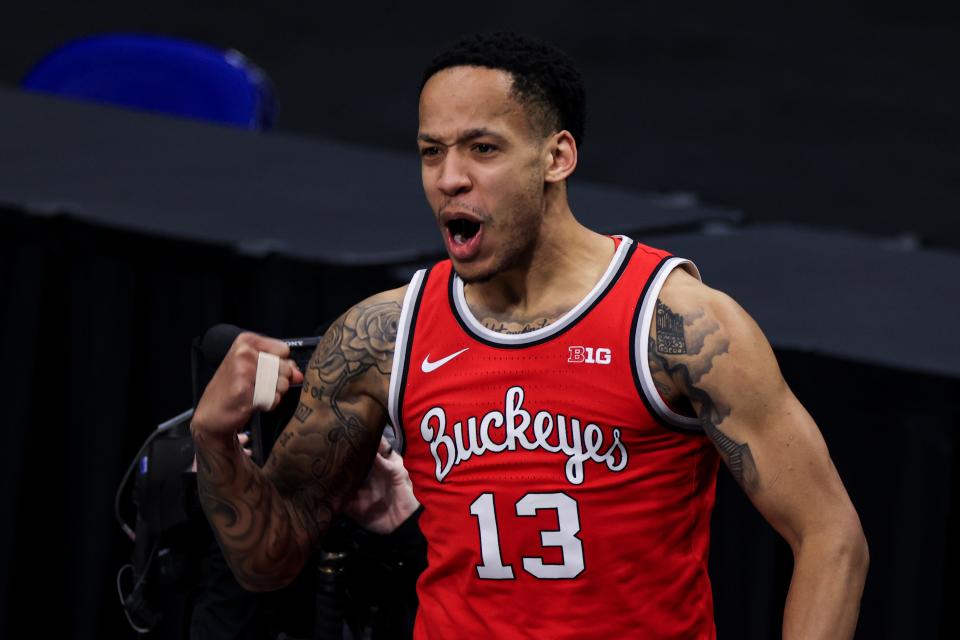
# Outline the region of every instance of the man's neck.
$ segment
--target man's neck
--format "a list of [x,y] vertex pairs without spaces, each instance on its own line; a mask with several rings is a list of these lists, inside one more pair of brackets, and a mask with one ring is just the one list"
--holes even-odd
[[497,331],[499,322],[510,325],[499,330],[514,332],[527,327],[531,330],[547,325],[574,306],[585,297],[602,276],[612,258],[615,247],[610,238],[596,233],[577,222],[569,208],[565,207],[544,220],[543,228],[527,263],[500,274],[487,282],[466,285],[465,292],[468,304],[480,320]]

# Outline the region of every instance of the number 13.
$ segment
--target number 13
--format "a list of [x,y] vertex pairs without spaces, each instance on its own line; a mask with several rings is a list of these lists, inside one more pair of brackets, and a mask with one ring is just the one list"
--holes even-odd
[[[582,542],[576,535],[580,530],[578,506],[574,499],[563,493],[530,493],[521,498],[515,506],[517,516],[535,516],[540,509],[556,509],[558,516],[559,530],[540,531],[541,543],[543,547],[561,547],[563,562],[559,564],[548,564],[540,557],[522,557],[524,571],[540,579],[573,579],[585,570]],[[499,543],[499,535],[492,493],[483,493],[470,505],[470,513],[478,519],[482,562],[476,568],[480,579],[501,580],[514,578],[512,566],[503,564]]]

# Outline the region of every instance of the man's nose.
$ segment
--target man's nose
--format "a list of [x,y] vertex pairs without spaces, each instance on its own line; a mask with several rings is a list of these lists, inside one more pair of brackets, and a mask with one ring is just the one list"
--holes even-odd
[[437,188],[446,195],[452,197],[470,190],[472,183],[466,164],[460,156],[455,152],[449,152],[444,159],[437,177]]

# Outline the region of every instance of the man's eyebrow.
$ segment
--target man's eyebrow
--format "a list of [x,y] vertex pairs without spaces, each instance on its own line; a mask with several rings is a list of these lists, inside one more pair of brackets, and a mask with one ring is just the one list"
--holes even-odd
[[425,142],[433,144],[444,144],[438,139],[433,137],[432,135],[424,133],[420,133],[417,137],[417,141]]
[[462,134],[458,140],[458,142],[465,142],[482,137],[491,137],[499,140],[503,140],[503,136],[490,129],[481,127],[467,130]]
[[[492,130],[482,127],[465,130],[456,140],[454,144],[460,144],[481,137],[491,137],[503,141],[504,137]],[[447,145],[443,141],[428,133],[420,133],[418,136],[418,141],[434,144]]]

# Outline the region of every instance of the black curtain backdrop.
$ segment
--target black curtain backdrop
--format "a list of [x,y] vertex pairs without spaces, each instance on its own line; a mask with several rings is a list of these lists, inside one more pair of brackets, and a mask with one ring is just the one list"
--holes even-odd
[[113,496],[124,471],[147,434],[159,423],[191,406],[190,341],[214,323],[228,322],[275,336],[307,336],[324,320],[339,314],[354,300],[388,287],[392,277],[380,270],[304,264],[282,259],[238,257],[216,248],[145,238],[91,227],[62,218],[36,220],[0,208],[0,299],[4,300],[0,331],[4,351],[3,384],[9,404],[2,450],[3,494],[7,516],[0,543],[0,635],[6,637],[104,638],[132,636],[119,607],[113,578],[132,548],[113,518]]
[[[113,522],[112,499],[127,464],[156,424],[191,406],[189,341],[215,322],[228,322],[277,336],[305,335],[361,297],[399,283],[410,268],[350,268],[271,257],[249,258],[218,247],[148,237],[96,227],[59,216],[41,218],[0,207],[0,332],[5,361],[0,378],[7,405],[0,470],[6,518],[0,533],[0,633],[4,637],[106,638],[135,636],[123,619],[114,584],[117,569],[128,560],[131,546]],[[957,554],[947,545],[959,533],[953,503],[957,488],[958,381],[793,352],[778,353],[786,378],[822,428],[835,462],[860,513],[870,543],[872,559],[858,636],[864,638],[955,638],[958,630],[947,599],[947,583],[958,567]],[[711,565],[720,638],[777,638],[791,567],[790,551],[747,502],[724,470],[720,478]],[[913,330],[922,331],[927,318],[919,318]]]

